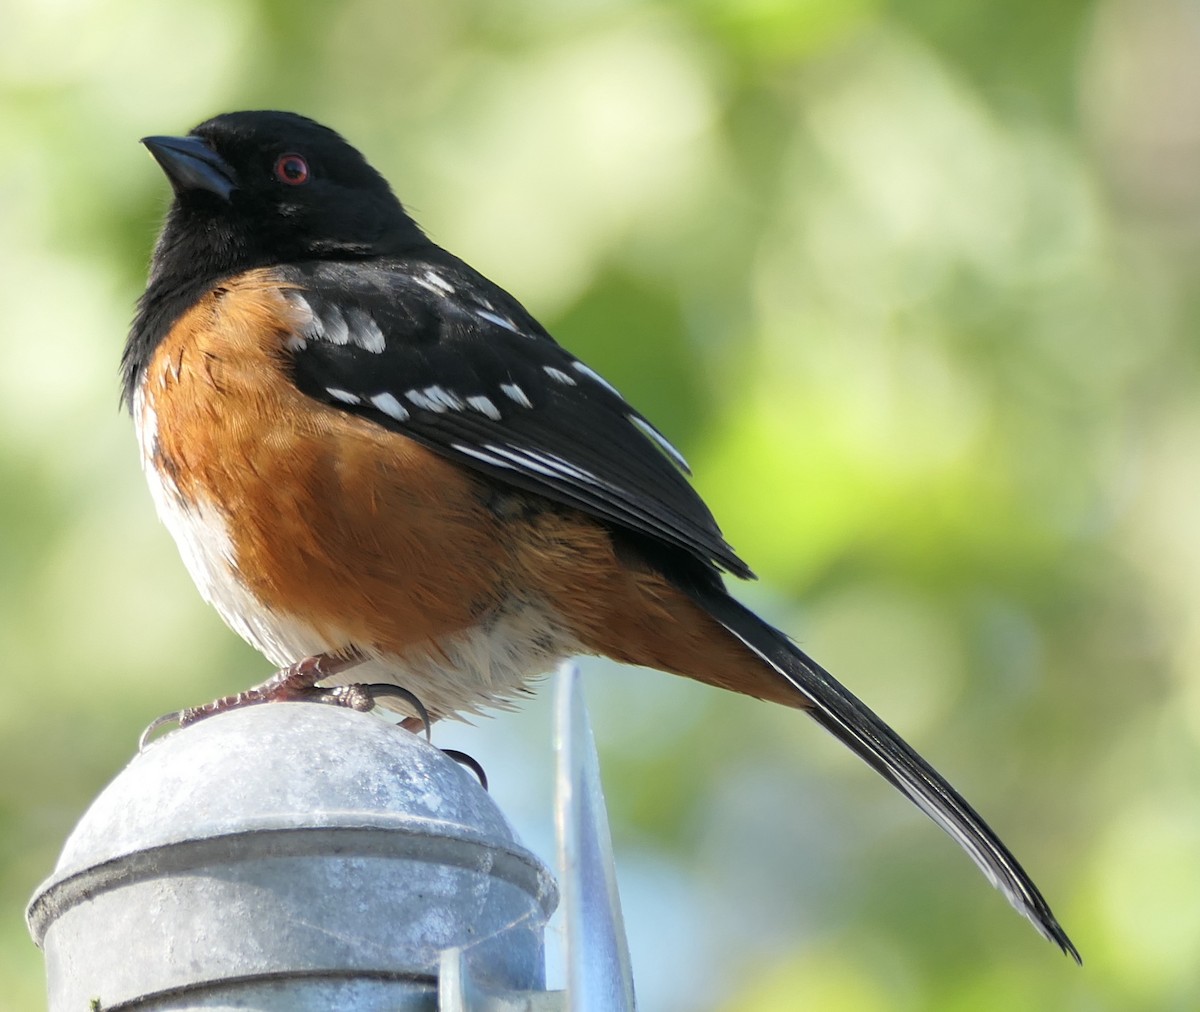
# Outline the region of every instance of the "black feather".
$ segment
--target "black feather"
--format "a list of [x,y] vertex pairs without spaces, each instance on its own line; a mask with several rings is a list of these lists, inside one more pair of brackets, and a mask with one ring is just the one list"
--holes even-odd
[[723,592],[694,585],[682,585],[707,612],[813,702],[805,712],[910,799],[963,848],[987,878],[1036,929],[1079,963],[1082,959],[1032,879],[973,807],[919,754],[868,707],[783,634]]

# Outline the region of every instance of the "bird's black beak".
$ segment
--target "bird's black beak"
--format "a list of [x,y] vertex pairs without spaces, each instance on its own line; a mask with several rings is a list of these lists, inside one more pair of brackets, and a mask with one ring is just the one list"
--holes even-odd
[[164,171],[177,194],[186,190],[206,190],[228,201],[231,194],[237,187],[234,171],[205,141],[197,137],[150,136],[141,140]]

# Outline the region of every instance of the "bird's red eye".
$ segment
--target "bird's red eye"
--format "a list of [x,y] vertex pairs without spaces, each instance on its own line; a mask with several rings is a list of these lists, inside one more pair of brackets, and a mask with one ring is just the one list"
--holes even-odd
[[301,155],[294,153],[285,153],[277,159],[274,168],[274,176],[281,182],[291,185],[301,185],[308,181],[309,175],[309,165]]

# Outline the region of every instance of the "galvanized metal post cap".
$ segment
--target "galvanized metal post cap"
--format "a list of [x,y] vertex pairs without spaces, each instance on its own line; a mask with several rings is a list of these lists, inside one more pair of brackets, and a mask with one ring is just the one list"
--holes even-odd
[[[373,716],[328,706],[297,703],[250,707],[214,717],[151,743],[97,798],[69,837],[53,875],[37,890],[28,910],[29,930],[46,951],[51,1009],[88,1007],[90,1000],[148,1009],[194,1007],[181,997],[254,1000],[260,1008],[397,1007],[435,991],[440,952],[461,947],[473,978],[496,988],[537,990],[544,986],[543,926],[558,901],[553,877],[541,861],[518,844],[505,818],[471,774],[426,742]],[[278,1003],[261,1003],[256,987],[279,995]]]

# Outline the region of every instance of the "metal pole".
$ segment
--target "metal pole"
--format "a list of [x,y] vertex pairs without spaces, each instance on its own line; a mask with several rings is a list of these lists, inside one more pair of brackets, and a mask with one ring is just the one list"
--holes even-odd
[[568,1006],[572,1012],[633,1012],[636,1006],[630,960],[619,897],[610,835],[599,770],[599,762],[576,668],[568,665],[560,672],[556,697],[556,744],[558,756],[556,790],[556,807],[560,871],[566,922],[567,980]]

